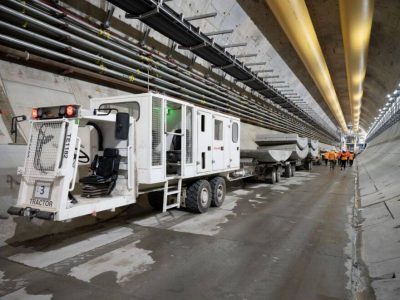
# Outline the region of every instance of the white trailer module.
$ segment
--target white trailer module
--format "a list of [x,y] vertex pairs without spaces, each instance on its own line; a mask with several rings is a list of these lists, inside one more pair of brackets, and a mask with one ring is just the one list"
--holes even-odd
[[90,99],[90,110],[82,110],[79,106],[71,105],[58,107],[36,108],[32,110],[31,129],[24,166],[18,170],[22,177],[17,204],[8,210],[10,214],[22,215],[60,221],[132,204],[140,194],[149,193],[149,201],[151,205],[164,211],[170,208],[183,206],[194,212],[205,212],[210,205],[221,206],[225,196],[225,178],[240,167],[240,119],[206,109],[161,94],[147,93],[145,94]]

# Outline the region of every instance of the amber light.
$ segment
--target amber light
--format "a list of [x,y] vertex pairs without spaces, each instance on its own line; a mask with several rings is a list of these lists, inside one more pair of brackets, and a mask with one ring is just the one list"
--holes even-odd
[[31,117],[34,119],[38,118],[38,109],[34,108],[33,108],[31,113]]
[[75,114],[75,107],[71,105],[70,105],[66,107],[66,113],[67,117],[73,117]]

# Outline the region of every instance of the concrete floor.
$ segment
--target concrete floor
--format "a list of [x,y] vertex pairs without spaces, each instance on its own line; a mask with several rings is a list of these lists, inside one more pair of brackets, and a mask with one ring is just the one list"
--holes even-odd
[[285,180],[274,186],[256,183],[231,189],[222,208],[210,210],[207,214],[197,215],[177,210],[164,214],[157,214],[146,209],[135,217],[121,216],[115,219],[68,233],[59,234],[21,243],[0,247],[0,295],[5,299],[222,299],[345,299],[350,297],[348,268],[351,264],[351,242],[349,238],[349,223],[353,202],[355,169],[330,171],[326,166],[315,166],[312,172],[297,172],[295,177]]

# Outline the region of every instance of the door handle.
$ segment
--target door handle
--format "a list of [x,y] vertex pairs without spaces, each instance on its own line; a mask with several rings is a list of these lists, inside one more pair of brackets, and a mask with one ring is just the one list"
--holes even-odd
[[223,145],[221,148],[222,152],[224,149]]
[[211,146],[208,146],[208,151],[211,151]]

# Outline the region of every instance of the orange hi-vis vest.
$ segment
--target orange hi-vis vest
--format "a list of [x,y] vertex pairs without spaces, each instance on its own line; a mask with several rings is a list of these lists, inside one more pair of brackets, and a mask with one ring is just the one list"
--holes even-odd
[[336,155],[334,151],[330,151],[329,153],[328,151],[328,160],[336,160]]

